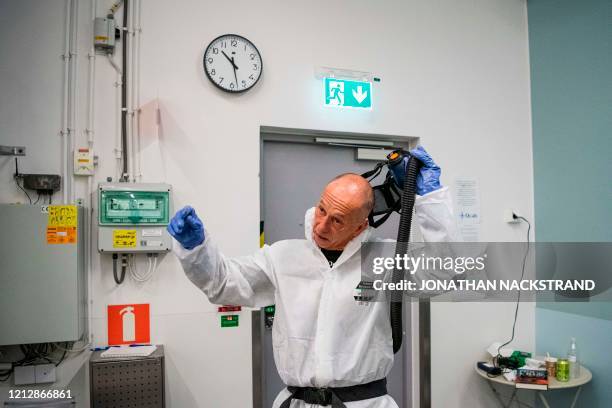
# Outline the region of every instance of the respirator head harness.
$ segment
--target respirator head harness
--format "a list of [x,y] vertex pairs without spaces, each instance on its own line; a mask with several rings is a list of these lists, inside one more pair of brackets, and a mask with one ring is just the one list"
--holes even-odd
[[401,213],[401,201],[402,191],[406,175],[406,169],[411,158],[410,154],[402,149],[396,149],[388,155],[386,161],[377,163],[374,169],[360,175],[370,182],[379,176],[385,166],[388,168],[384,182],[379,185],[373,186],[374,200],[374,207],[368,217],[370,227],[378,228],[390,217],[393,212]]

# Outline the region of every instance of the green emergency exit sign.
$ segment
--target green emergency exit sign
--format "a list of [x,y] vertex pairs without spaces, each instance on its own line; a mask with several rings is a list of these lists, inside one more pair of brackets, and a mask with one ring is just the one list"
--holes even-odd
[[325,105],[332,107],[347,107],[354,108],[371,109],[372,105],[371,88],[371,83],[369,82],[346,80],[331,78],[325,78]]

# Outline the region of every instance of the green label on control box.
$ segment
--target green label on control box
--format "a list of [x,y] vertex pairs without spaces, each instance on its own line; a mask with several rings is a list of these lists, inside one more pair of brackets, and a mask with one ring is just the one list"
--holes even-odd
[[225,315],[221,316],[221,326],[222,328],[231,327],[237,327],[239,324],[239,315]]
[[169,221],[169,191],[141,191],[105,190],[101,189],[99,196],[99,225],[166,225]]

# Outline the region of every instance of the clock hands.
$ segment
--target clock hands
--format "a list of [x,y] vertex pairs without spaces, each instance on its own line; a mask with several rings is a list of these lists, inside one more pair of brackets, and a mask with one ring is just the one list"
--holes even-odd
[[[234,73],[236,84],[236,89],[238,89],[238,82],[236,70],[239,68],[234,64],[233,65],[234,69]],[[232,61],[233,63],[233,60]]]
[[234,75],[236,83],[236,87],[238,90],[238,84],[237,75],[236,71],[238,68],[234,61],[234,57],[232,55],[231,59],[223,50],[222,53],[231,64],[232,64],[234,72]]
[[232,65],[235,71],[236,70],[239,68],[235,64],[233,56],[231,59],[223,50],[222,53],[226,58]]

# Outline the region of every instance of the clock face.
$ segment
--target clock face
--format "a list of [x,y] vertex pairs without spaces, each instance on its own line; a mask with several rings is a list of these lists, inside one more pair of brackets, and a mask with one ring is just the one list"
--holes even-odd
[[208,78],[219,88],[228,92],[235,93],[247,91],[255,85],[261,76],[263,68],[261,56],[256,47],[247,39],[238,35],[227,34],[214,39],[208,46],[204,54],[203,65]]

